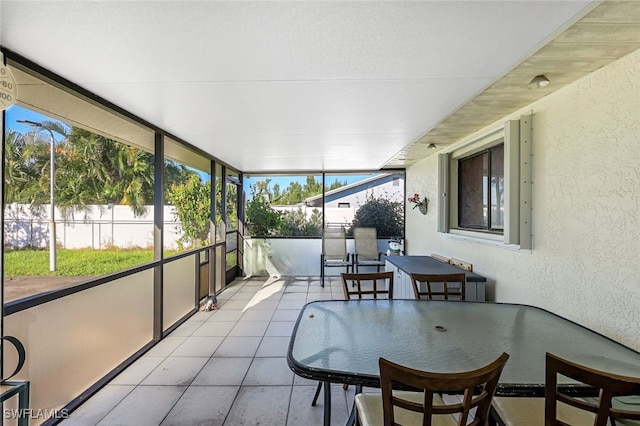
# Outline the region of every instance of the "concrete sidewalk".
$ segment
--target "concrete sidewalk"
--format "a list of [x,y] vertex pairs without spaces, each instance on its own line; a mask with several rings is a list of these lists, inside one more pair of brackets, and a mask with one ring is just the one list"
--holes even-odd
[[4,303],[9,302],[37,294],[67,287],[87,281],[97,277],[91,276],[68,277],[52,276],[4,276]]

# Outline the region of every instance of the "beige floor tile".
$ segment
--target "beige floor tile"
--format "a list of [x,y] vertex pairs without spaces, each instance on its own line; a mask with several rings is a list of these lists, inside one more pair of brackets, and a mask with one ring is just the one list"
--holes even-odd
[[225,310],[229,309],[238,310],[243,310],[247,307],[249,300],[236,300],[234,297],[233,299],[226,301],[220,308],[220,310]]
[[135,385],[139,384],[162,362],[167,358],[165,357],[143,356],[117,376],[109,383],[113,385]]
[[212,316],[214,311],[198,311],[185,322],[201,322],[206,321]]
[[296,309],[279,309],[275,311],[271,321],[293,321],[295,322],[298,318],[300,310]]
[[198,321],[191,322],[187,321],[181,325],[172,332],[170,336],[190,336],[196,329],[202,325],[202,322]]
[[202,357],[168,357],[153,370],[142,382],[143,385],[164,385],[169,386],[174,385],[181,386],[185,386],[189,385],[207,362],[208,358]]
[[159,425],[169,411],[182,395],[187,388],[184,386],[138,386],[132,391],[103,419],[97,424],[100,426],[155,426]]
[[[297,426],[301,425],[312,426],[322,426],[324,418],[324,398],[322,390],[315,407],[311,406],[312,400],[316,390],[316,386],[294,386],[291,398],[287,422],[287,426]],[[343,390],[342,385],[337,386],[331,386],[331,425],[345,425],[350,413],[350,408],[347,404],[345,394],[349,392]]]
[[294,374],[294,383],[293,381],[294,386],[313,386],[317,385],[318,382],[315,380],[307,379],[300,376]]
[[255,290],[247,291],[243,291],[241,290],[233,296],[233,300],[237,301],[238,300],[248,301],[254,298],[257,291]]
[[262,289],[267,289],[272,292],[284,292],[284,291],[287,286],[285,282],[281,281],[277,281],[275,282],[267,282],[262,285]]
[[288,337],[291,336],[295,323],[294,321],[284,321],[280,322],[272,321],[269,325],[265,333],[265,337],[267,336],[271,337],[280,336]]
[[[224,304],[233,298],[233,297],[237,292],[237,290],[230,291],[232,290],[228,288],[226,289],[225,289],[223,293],[219,294],[216,298],[218,307],[222,306]],[[228,294],[226,293],[229,292]]]
[[248,357],[246,358],[212,358],[207,362],[202,370],[198,374],[192,383],[192,386],[197,386],[206,385],[210,386],[233,385],[240,385],[244,379],[253,359]]
[[314,294],[326,294],[330,295],[331,294],[331,290],[330,286],[321,287],[319,284],[316,286],[310,286],[307,294],[309,295]]
[[286,293],[282,296],[281,301],[290,300],[306,300],[307,294],[306,296],[306,292],[294,292],[292,293]]
[[284,294],[283,296],[288,294],[295,293],[304,293],[306,294],[308,290],[308,286],[287,286],[285,289]]
[[255,355],[257,357],[285,357],[287,352],[290,339],[289,337],[267,337],[265,336],[262,340]]
[[298,276],[300,277],[293,276],[295,277],[290,277],[288,284],[289,287],[308,286],[309,282],[309,281],[308,277],[302,276]]
[[307,299],[307,303],[320,300],[332,300],[333,296],[331,292],[329,291],[330,292],[322,293],[308,293]]
[[186,340],[186,336],[173,336],[171,335],[166,337],[148,351],[144,356],[167,356],[171,354],[180,344]]
[[253,357],[255,354],[262,338],[260,337],[226,337],[213,356],[216,357]]
[[238,321],[229,333],[229,336],[238,337],[249,337],[262,336],[264,335],[269,324],[269,321]]
[[205,357],[210,358],[225,338],[223,337],[190,336],[170,355],[173,357],[180,357],[184,356],[189,357]]
[[228,412],[239,390],[239,386],[191,386],[185,392],[161,424],[163,426],[218,426],[223,425]]
[[248,310],[255,309],[261,309],[274,310],[277,308],[278,302],[277,300],[253,300],[248,304],[244,307]]
[[240,322],[249,321],[271,321],[274,314],[275,310],[268,310],[250,310],[244,313],[239,320]]
[[233,327],[235,327],[236,323],[235,321],[208,321],[201,324],[201,326],[192,333],[192,336],[204,336],[213,337],[217,336],[222,337],[227,336]]
[[252,425],[275,426],[281,426],[286,424],[287,415],[291,390],[291,386],[251,386],[249,387],[241,387],[224,424],[226,426]]
[[215,322],[233,322],[238,321],[243,314],[243,311],[239,309],[238,310],[226,309],[224,310],[215,310],[211,316],[208,321]]
[[287,385],[291,386],[293,383],[293,372],[289,369],[285,357],[276,357],[272,358],[254,358],[252,363],[242,384],[244,386],[280,385]]
[[102,419],[136,387],[129,385],[119,385],[109,384],[103,388],[86,402],[71,414],[68,419],[62,421],[61,424],[65,426],[79,426],[96,425]]
[[301,309],[306,303],[306,296],[305,299],[299,300],[281,300],[278,305],[278,309]]

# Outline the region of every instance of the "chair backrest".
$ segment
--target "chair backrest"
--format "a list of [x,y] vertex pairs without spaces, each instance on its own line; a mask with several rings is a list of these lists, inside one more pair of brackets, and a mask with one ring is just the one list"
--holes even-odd
[[[372,273],[343,273],[341,274],[345,299],[349,300],[353,298],[364,299],[377,299],[382,298],[393,299],[393,272],[374,272]],[[386,297],[379,297],[381,295]]]
[[[500,375],[509,357],[508,353],[502,353],[496,360],[487,365],[476,370],[456,373],[438,373],[416,370],[394,363],[383,358],[379,358],[379,364],[382,392],[384,425],[394,425],[394,406],[414,412],[423,414],[423,425],[431,425],[431,415],[460,413],[457,425],[487,425],[492,399],[496,389]],[[422,403],[418,403],[403,399],[391,392],[394,387],[407,386],[423,391],[424,396]],[[451,404],[434,405],[434,394],[443,392],[447,393],[459,393],[463,392],[462,401]],[[475,419],[468,424],[470,410],[476,408]]]
[[438,300],[444,299],[445,300],[465,300],[466,282],[466,278],[465,273],[455,273],[451,274],[411,274],[411,280],[415,298],[417,299]]
[[[594,426],[605,426],[610,418],[617,420],[621,419],[640,420],[640,411],[636,410],[632,411],[619,408],[612,408],[612,397],[618,395],[640,395],[640,377],[629,377],[616,375],[597,370],[575,363],[552,354],[546,353],[546,362],[545,405],[545,426],[567,425],[557,419],[557,401],[596,414]],[[595,403],[574,397],[559,391],[557,380],[558,374],[599,389],[599,396]]]
[[346,236],[344,228],[325,228],[323,231],[323,235],[322,246],[325,259],[330,260],[347,260]]
[[358,260],[376,260],[379,258],[379,254],[377,242],[377,229],[373,227],[354,227],[354,248]]

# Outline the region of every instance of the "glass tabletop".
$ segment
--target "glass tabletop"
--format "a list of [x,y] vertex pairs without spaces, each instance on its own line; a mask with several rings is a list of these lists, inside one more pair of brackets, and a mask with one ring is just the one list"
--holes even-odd
[[[378,385],[378,358],[382,357],[416,369],[445,373],[471,370],[485,365],[494,360],[504,351],[511,357],[502,373],[497,393],[503,395],[527,394],[540,395],[544,388],[545,374],[545,353],[550,352],[559,356],[593,368],[627,376],[640,377],[640,353],[595,332],[542,309],[524,305],[488,303],[411,300],[354,300],[348,301],[321,301],[308,303],[301,312],[291,338],[287,359],[292,370],[301,376],[317,380],[342,382],[374,386]],[[571,384],[569,380],[560,378],[560,383]]]

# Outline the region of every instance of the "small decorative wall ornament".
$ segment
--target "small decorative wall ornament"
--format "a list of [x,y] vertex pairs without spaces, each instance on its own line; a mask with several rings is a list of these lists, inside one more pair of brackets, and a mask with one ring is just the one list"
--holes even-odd
[[429,200],[426,196],[421,199],[419,194],[415,193],[413,196],[408,198],[408,201],[415,204],[413,208],[414,209],[417,207],[422,214],[426,215],[428,211]]

